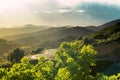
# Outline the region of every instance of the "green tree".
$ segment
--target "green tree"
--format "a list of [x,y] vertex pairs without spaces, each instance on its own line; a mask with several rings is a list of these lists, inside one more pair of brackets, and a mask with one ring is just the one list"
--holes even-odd
[[[89,80],[94,78],[90,75],[91,70],[90,67],[91,66],[95,66],[95,60],[94,58],[96,54],[96,52],[92,46],[90,45],[84,45],[84,47],[80,41],[76,41],[72,43],[66,43],[66,42],[62,44],[61,45],[57,52],[56,51],[55,58],[56,62],[57,60],[56,67],[58,70],[59,71],[62,69],[60,68],[65,69],[66,69],[69,74],[72,75],[71,78],[73,80]],[[60,73],[58,71],[59,75],[58,73],[56,77],[57,80],[57,77],[61,77],[60,76]],[[66,79],[66,75],[63,75],[63,77],[65,77]],[[69,77],[67,78],[68,79],[69,79]],[[61,74],[62,76],[62,72]]]
[[70,72],[68,72],[70,71],[66,69],[68,68],[60,68],[58,71],[57,76],[56,74],[55,80],[72,80],[72,76]]
[[24,50],[20,49],[21,48],[16,48],[16,49],[12,51],[8,54],[7,59],[11,62],[15,63],[16,62],[20,62],[20,61],[24,55]]
[[[38,78],[42,78],[41,77],[45,79],[43,80],[54,80],[55,75],[56,73],[56,69],[55,69],[53,61],[48,60],[43,57],[39,57],[41,58],[39,59],[38,64],[35,65],[34,68],[36,72]],[[40,72],[40,76],[39,74]]]

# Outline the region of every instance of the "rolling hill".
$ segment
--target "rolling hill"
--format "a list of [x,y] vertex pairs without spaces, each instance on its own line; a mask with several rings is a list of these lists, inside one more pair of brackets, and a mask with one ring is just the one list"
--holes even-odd
[[0,28],[0,38],[6,38],[6,36],[10,36],[20,34],[30,33],[43,30],[48,28],[48,26],[44,26],[43,24],[43,26],[39,26],[30,24],[22,26],[18,26],[11,28]]
[[87,29],[82,27],[77,26],[77,27],[68,28],[64,27],[55,27],[49,28],[45,30],[32,33],[24,34],[17,35],[6,37],[7,40],[12,40],[16,43],[18,43],[22,45],[31,45],[38,44],[42,43],[46,41],[52,41],[57,40],[71,36],[76,37],[80,37],[81,36],[82,37],[87,35],[93,32],[93,31]]

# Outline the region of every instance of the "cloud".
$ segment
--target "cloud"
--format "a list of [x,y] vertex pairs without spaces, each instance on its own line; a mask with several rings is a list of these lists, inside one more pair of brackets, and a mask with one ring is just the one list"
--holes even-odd
[[41,21],[42,20],[46,23],[50,25],[54,24],[55,25],[62,25],[60,24],[65,25],[99,25],[104,23],[115,19],[120,18],[119,12],[120,14],[120,8],[119,8],[115,6],[105,5],[97,3],[88,3],[86,4],[81,4],[81,5],[74,8],[59,8],[56,10],[52,10],[52,13],[48,14],[50,13],[42,14],[37,14],[40,16],[38,17]]
[[59,10],[55,10],[59,13],[67,13],[72,11],[68,9],[61,9]]
[[120,6],[120,0],[86,0],[86,2],[89,2],[94,3],[92,2],[96,3],[99,3],[112,5]]
[[67,14],[72,13],[83,13],[87,11],[81,9],[81,10],[68,9],[59,9],[57,10],[51,10],[53,11],[49,10],[39,11],[34,11],[35,14],[39,14],[43,13],[48,14],[60,14],[69,13]]
[[58,13],[67,13],[71,12],[76,13],[76,12],[80,13],[87,12],[85,10],[81,10],[69,9],[61,9],[56,11],[58,11]]
[[77,10],[75,11],[80,13],[87,12],[85,10]]

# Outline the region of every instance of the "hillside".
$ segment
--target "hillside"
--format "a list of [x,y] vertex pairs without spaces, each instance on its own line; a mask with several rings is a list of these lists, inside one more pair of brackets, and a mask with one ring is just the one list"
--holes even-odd
[[9,51],[10,50],[14,49],[17,45],[16,45],[12,42],[4,40],[5,39],[0,39],[0,56],[1,56],[5,55],[3,54]]
[[48,26],[40,26],[29,24],[27,25],[22,26],[18,26],[11,28],[0,28],[0,38],[6,38],[6,36],[10,36],[20,34],[30,33],[43,30],[48,28]]
[[86,28],[93,31],[98,31],[103,29],[107,27],[113,26],[119,22],[120,22],[120,19],[115,19],[117,20],[113,20],[101,25],[97,26],[85,26],[85,28]]
[[112,57],[113,58],[120,57],[120,22],[116,23],[115,25],[107,27],[106,28],[96,32],[84,38],[84,40],[83,40],[85,44],[93,44],[96,49],[98,53],[98,57],[100,57],[105,58],[103,57],[107,58]]
[[84,27],[92,31],[98,31],[99,30],[98,26],[88,26]]
[[17,35],[11,36],[10,36],[7,38],[5,39],[12,40],[16,43],[23,45],[33,45],[42,43],[48,41],[61,40],[59,39],[65,38],[70,36],[77,37],[82,37],[87,35],[93,32],[85,28],[81,27],[77,27],[79,26],[70,28],[62,27],[53,27],[45,30],[32,33],[28,34]]
[[113,26],[119,22],[120,22],[120,19],[116,19],[116,20],[111,21],[99,26],[98,25],[99,29],[103,29],[107,27]]

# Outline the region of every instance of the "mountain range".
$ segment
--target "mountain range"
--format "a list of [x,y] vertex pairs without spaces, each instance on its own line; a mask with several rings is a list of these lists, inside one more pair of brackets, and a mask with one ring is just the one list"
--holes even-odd
[[26,25],[20,26],[16,26],[12,28],[0,28],[0,38],[6,38],[4,37],[9,36],[21,34],[32,33],[32,32],[41,31],[50,27],[43,25],[44,26],[40,26],[29,24]]
[[71,36],[76,37],[82,37],[87,35],[93,32],[93,31],[87,29],[82,27],[77,27],[79,26],[70,28],[62,27],[55,27],[49,28],[45,30],[39,31],[33,33],[23,34],[17,35],[6,37],[7,40],[12,40],[16,43],[26,45],[30,44],[29,45],[39,44],[46,41],[50,41],[57,40],[67,37]]

